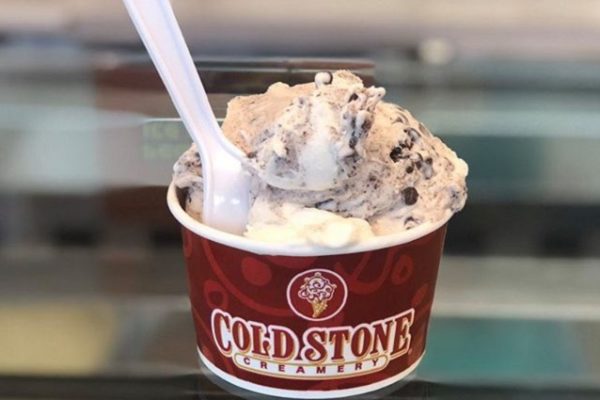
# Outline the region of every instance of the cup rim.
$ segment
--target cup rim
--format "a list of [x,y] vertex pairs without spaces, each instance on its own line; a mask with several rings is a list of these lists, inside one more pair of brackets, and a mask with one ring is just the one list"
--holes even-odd
[[454,214],[448,210],[443,218],[435,222],[427,222],[409,230],[395,234],[376,236],[368,241],[338,248],[333,248],[315,245],[301,244],[294,245],[264,242],[221,231],[204,224],[191,217],[182,207],[177,196],[175,184],[171,181],[167,193],[167,205],[172,214],[181,225],[196,234],[210,240],[227,246],[257,254],[276,256],[322,256],[366,252],[391,247],[408,243],[423,237],[437,230],[446,224]]

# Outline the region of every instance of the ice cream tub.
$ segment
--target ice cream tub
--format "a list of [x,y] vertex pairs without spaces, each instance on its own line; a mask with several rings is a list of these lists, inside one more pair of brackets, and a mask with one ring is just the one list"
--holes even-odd
[[200,361],[213,373],[224,380],[242,388],[268,395],[293,398],[332,398],[362,394],[383,388],[409,376],[419,364],[424,354],[430,314],[448,218],[394,235],[386,235],[344,249],[295,247],[260,242],[216,230],[193,219],[181,206],[183,194],[171,184],[168,193],[168,207],[181,225],[191,304]]

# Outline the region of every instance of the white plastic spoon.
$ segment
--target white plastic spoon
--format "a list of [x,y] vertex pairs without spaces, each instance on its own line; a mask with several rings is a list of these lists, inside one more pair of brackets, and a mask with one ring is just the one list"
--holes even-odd
[[244,159],[245,155],[224,137],[211,109],[207,96],[170,4],[169,0],[124,0],[128,12],[157,69],[186,128],[197,145],[202,163],[203,185],[203,223],[223,231],[240,234],[244,231],[247,220],[248,208],[249,177],[242,169],[240,160]]

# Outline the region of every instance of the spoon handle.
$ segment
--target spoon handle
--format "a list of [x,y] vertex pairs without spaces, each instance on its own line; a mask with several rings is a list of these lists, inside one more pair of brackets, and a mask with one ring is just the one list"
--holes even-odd
[[169,0],[124,0],[124,4],[162,79],[178,112],[182,119],[189,133],[197,144],[203,163],[209,164],[209,158],[207,152],[219,147],[223,148],[232,156],[239,159],[243,157],[242,152],[223,136],[211,108],[208,98],[178,24]]

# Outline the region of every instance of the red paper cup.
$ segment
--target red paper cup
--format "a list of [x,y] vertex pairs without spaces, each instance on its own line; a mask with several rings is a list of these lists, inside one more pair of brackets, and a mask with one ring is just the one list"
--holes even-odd
[[350,248],[334,249],[278,245],[260,242],[215,230],[191,218],[183,209],[176,188],[171,184],[168,194],[168,205],[175,218],[182,224],[183,248],[187,266],[190,297],[200,359],[215,375],[239,387],[264,394],[294,398],[330,398],[356,395],[380,389],[407,377],[417,366],[423,357],[436,280],[448,219],[432,224],[426,224],[396,235],[382,236]]

